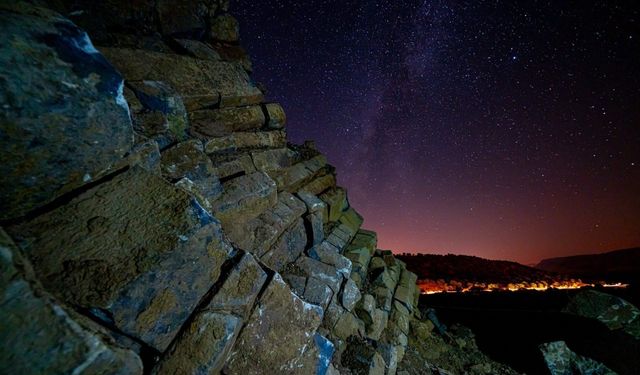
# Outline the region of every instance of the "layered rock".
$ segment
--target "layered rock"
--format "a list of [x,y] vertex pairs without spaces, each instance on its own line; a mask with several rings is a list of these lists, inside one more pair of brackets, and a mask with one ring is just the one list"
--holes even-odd
[[[412,326],[418,321],[416,276],[389,252],[377,249],[377,234],[361,228],[364,220],[350,204],[345,189],[336,185],[335,170],[310,142],[300,146],[286,144],[286,115],[280,104],[268,102],[250,77],[251,63],[238,44],[238,23],[228,12],[227,1],[144,1],[134,4],[126,2],[61,1],[56,2],[57,9],[87,28],[100,46],[94,49],[87,34],[58,13],[21,2],[0,7],[4,35],[2,75],[8,84],[0,86],[5,109],[1,115],[3,159],[2,223],[10,237],[2,234],[2,327],[2,370],[29,373],[56,372],[186,374],[394,374],[405,356]],[[20,63],[8,69],[10,60]]]

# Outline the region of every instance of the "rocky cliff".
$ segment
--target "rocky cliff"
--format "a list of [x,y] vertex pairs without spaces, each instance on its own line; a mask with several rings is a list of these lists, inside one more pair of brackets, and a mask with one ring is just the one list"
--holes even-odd
[[[433,325],[420,320],[416,276],[388,251],[377,250],[375,233],[361,228],[363,219],[349,203],[345,189],[337,186],[335,170],[310,142],[300,146],[287,144],[284,109],[278,104],[265,101],[263,90],[250,79],[251,62],[239,44],[238,23],[228,12],[228,1],[115,0],[106,2],[60,0],[46,3],[0,1],[0,31],[1,159],[0,309],[0,373],[177,374],[394,374],[406,355],[412,331],[417,330],[423,339],[430,336]],[[413,367],[404,373],[428,373],[438,370],[413,349]]]

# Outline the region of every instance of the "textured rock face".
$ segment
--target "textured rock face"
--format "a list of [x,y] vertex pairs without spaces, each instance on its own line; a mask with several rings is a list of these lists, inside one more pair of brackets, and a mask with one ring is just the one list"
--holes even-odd
[[[306,351],[311,349],[313,342],[313,333],[318,327],[322,320],[322,309],[317,306],[311,305],[303,301],[293,293],[279,275],[276,275],[258,302],[253,313],[238,339],[237,348],[231,354],[225,370],[227,374],[263,374],[266,368],[276,372],[294,374],[298,373],[305,374],[312,372],[317,362],[317,358],[307,358]],[[279,345],[272,345],[275,341]]]
[[93,330],[90,322],[59,305],[33,282],[24,270],[25,264],[20,258],[19,251],[4,232],[0,228],[0,317],[0,338],[3,344],[0,350],[0,372],[5,373],[36,374],[49,373],[125,374],[142,374],[142,363],[136,354],[112,345],[97,331]]
[[87,34],[68,21],[49,12],[21,8],[17,5],[9,7],[3,4],[0,8],[0,22],[3,26],[0,32],[0,74],[3,78],[0,87],[0,101],[5,105],[0,114],[0,147],[3,151],[0,166],[3,182],[0,192],[0,220],[15,218],[49,202],[63,194],[92,180],[122,157],[134,145],[128,106],[123,96],[123,80],[116,70],[93,46]]
[[[8,228],[32,262],[36,271],[51,291],[69,303],[100,311],[107,311],[115,325],[125,332],[145,340],[158,349],[164,350],[190,312],[187,306],[194,307],[217,279],[220,268],[230,250],[223,242],[219,224],[185,193],[143,170],[134,168],[97,187],[82,194],[66,205],[21,225]],[[132,190],[138,193],[131,195]]]
[[[239,44],[238,26],[226,0],[107,2],[56,0],[56,8],[90,30],[106,59],[91,47],[88,37],[69,21],[51,11],[20,2],[0,5],[0,18],[3,22],[0,67],[2,171],[8,181],[0,190],[2,206],[0,221],[10,236],[0,233],[0,289],[2,301],[0,339],[0,372],[119,374],[393,374],[402,364],[413,327],[423,327],[416,304],[416,277],[388,251],[377,250],[377,234],[360,228],[364,220],[349,203],[346,190],[336,185],[335,170],[310,142],[300,146],[287,144],[285,110],[277,103],[263,103],[263,94],[250,79],[251,63]],[[425,362],[418,357],[417,373],[425,373]],[[416,329],[427,337],[431,330]]]

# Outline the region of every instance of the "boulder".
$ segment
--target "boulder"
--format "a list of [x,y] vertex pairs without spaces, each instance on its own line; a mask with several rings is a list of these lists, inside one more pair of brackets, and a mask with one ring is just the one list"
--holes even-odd
[[142,362],[135,353],[113,345],[94,323],[61,305],[45,292],[33,280],[28,263],[21,257],[18,250],[4,231],[0,229],[0,318],[0,339],[2,343],[0,350],[0,373],[9,374],[76,373],[97,374],[142,374]]
[[319,197],[328,205],[329,211],[329,221],[335,222],[339,220],[342,215],[344,210],[346,210],[348,206],[348,202],[346,196],[346,192],[344,189],[337,187],[323,193]]
[[211,161],[204,152],[202,144],[199,140],[192,139],[178,144],[162,152],[161,157],[161,161],[162,173],[165,178],[171,181],[179,181],[178,186],[182,188],[196,197],[202,206],[209,210],[212,208],[211,203],[222,194],[222,186],[218,178],[215,174],[215,170]]
[[212,203],[215,216],[221,220],[225,228],[230,225],[257,217],[259,215],[267,209],[275,205],[277,201],[276,185],[264,172],[256,172],[251,174],[238,177],[223,184],[223,192],[219,199]]
[[371,323],[366,326],[366,337],[373,340],[380,340],[382,334],[388,323],[389,313],[381,308],[375,308],[371,313]]
[[342,304],[345,309],[351,312],[355,306],[361,298],[361,294],[359,288],[352,279],[346,278],[342,288],[341,295],[340,294]]
[[86,191],[64,205],[24,223],[8,228],[18,245],[32,261],[37,274],[51,292],[69,303],[83,308],[125,333],[141,340],[161,351],[165,349],[196,305],[217,279],[222,265],[232,248],[224,241],[220,224],[184,192],[138,167],[134,167],[111,180]]
[[307,279],[306,285],[303,296],[305,300],[311,303],[319,306],[326,310],[331,302],[334,295],[335,294],[329,286],[321,280],[319,280],[313,277]]
[[243,221],[228,222],[225,228],[227,236],[235,246],[249,252],[253,253],[259,257],[261,256],[272,247],[285,230],[291,227],[303,213],[305,209],[304,204],[292,195],[283,191],[277,197],[276,205],[268,209],[253,220]]
[[320,261],[336,268],[338,272],[342,274],[345,277],[349,277],[351,273],[352,264],[350,260],[339,253],[339,250],[328,241],[324,241],[321,243],[314,246],[308,250],[309,257]]
[[315,195],[306,191],[302,190],[295,193],[305,204],[307,208],[308,212],[313,213],[320,212],[322,213],[326,208],[326,203],[325,203]]
[[233,267],[224,281],[204,309],[208,311],[227,313],[246,319],[250,313],[255,301],[267,278],[267,275],[262,268],[251,254],[245,253],[238,263]]
[[349,207],[346,211],[345,210],[339,220],[346,232],[348,232],[353,238],[358,231],[363,222],[363,218],[353,207]]
[[286,121],[286,115],[284,110],[280,104],[276,103],[268,103],[263,105],[267,119],[267,128],[272,129],[281,129],[285,127]]
[[286,230],[269,250],[259,258],[263,263],[272,269],[279,272],[284,266],[295,261],[303,252],[307,242],[306,230],[302,219],[297,219],[291,227]]
[[312,179],[326,164],[326,158],[321,154],[310,159],[293,165],[285,170],[281,174],[276,177],[276,182],[278,186],[278,190],[285,190],[291,192],[295,192]]
[[564,341],[556,341],[540,345],[540,349],[551,375],[615,375],[616,373],[601,363],[589,358],[582,356],[571,351]]
[[123,78],[93,46],[87,34],[68,21],[50,11],[23,4],[21,8],[16,5],[13,11],[0,10],[0,39],[4,41],[0,47],[0,75],[3,83],[0,87],[0,101],[4,104],[0,117],[0,148],[2,152],[0,166],[3,182],[0,188],[0,221],[22,216],[95,179],[126,154],[133,145],[133,132],[127,103],[123,95]]
[[234,107],[215,109],[205,109],[194,111],[188,114],[191,126],[191,131],[198,135],[208,137],[217,137],[230,135],[233,132],[253,131],[261,128],[265,123],[265,117],[261,107],[257,105],[252,106]]
[[307,192],[311,194],[317,195],[336,185],[336,180],[334,174],[325,174],[311,180],[310,182],[304,183],[300,190]]
[[306,374],[316,366],[318,357],[310,358],[306,354],[313,346],[314,335],[322,320],[323,313],[320,307],[305,302],[293,294],[280,275],[276,273],[260,298],[254,310],[247,323],[241,332],[224,368],[224,373],[231,375],[240,374],[244,375],[261,374],[265,372],[295,374]]
[[331,332],[337,337],[344,340],[353,335],[357,335],[360,331],[364,332],[364,323],[359,319],[352,313],[348,312],[342,314],[336,323]]
[[294,263],[299,272],[308,278],[315,278],[331,288],[334,293],[338,294],[340,290],[343,278],[342,274],[334,267],[309,257],[302,256]]

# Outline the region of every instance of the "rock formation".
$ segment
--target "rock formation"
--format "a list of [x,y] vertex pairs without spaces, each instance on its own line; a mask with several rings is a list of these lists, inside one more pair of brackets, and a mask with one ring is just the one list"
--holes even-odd
[[250,78],[251,62],[239,45],[238,22],[229,14],[226,0],[106,2],[60,0],[38,5],[31,2],[0,2],[0,71],[2,167],[0,253],[1,257],[0,372],[27,374],[53,373],[186,374],[394,374],[405,356],[413,325],[419,324],[417,277],[389,251],[378,250],[376,233],[360,228],[364,220],[349,203],[345,189],[337,186],[335,170],[310,142],[300,146],[286,144],[285,113],[280,104],[266,102],[262,91]]

